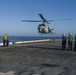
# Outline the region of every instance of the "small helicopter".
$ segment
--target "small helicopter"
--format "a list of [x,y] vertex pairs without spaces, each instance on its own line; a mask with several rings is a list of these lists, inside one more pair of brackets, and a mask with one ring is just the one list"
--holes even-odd
[[[22,22],[44,22],[41,24],[39,24],[38,28],[38,32],[42,34],[40,35],[45,34],[56,34],[51,30],[55,30],[54,29],[50,29],[48,24],[50,23],[48,22],[53,22],[55,20],[46,20],[41,13],[40,15],[39,13],[39,17],[40,16],[42,20],[22,20]],[[62,20],[70,20],[68,19],[59,19]]]

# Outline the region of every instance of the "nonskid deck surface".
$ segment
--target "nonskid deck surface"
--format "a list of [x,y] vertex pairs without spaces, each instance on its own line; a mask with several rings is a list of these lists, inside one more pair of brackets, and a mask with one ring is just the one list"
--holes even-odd
[[49,41],[47,42],[43,42],[23,44],[15,44],[11,45],[8,47],[2,47],[1,45],[0,50],[0,75],[76,75],[76,53],[73,51],[68,51],[66,47],[66,50],[63,51],[61,48],[61,41]]

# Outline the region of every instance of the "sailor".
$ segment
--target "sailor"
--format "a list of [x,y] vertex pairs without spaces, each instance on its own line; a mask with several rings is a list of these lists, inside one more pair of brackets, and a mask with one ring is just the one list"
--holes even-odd
[[68,50],[72,50],[73,38],[72,33],[69,33],[68,40]]
[[64,33],[62,36],[62,49],[63,51],[66,47],[66,35]]
[[7,42],[7,35],[4,35],[3,38],[3,46],[6,46]]

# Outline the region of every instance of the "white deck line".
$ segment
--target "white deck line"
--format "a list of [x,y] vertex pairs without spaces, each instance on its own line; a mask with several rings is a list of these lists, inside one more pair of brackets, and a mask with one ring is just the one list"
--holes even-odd
[[[30,43],[37,42],[50,41],[61,41],[61,39],[44,39],[42,40],[37,40],[25,41],[13,42],[9,42],[10,46],[12,44],[17,44]],[[2,44],[4,43],[0,43],[0,46],[4,45]]]

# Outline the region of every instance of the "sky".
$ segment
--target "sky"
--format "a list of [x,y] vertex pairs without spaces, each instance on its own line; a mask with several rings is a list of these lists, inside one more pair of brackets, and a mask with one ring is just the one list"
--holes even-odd
[[[44,17],[47,20],[51,20],[66,19],[70,18],[72,20],[68,20],[56,21],[50,22],[49,26],[50,28],[54,28],[54,30],[55,34],[52,35],[62,35],[64,32],[67,36],[70,32],[74,35],[76,34],[76,0],[0,0],[0,34],[1,36],[5,34],[19,36],[37,36],[41,35],[39,34],[37,29],[39,24],[43,23],[41,22],[35,22],[37,23],[33,22],[34,23],[29,22],[25,23],[27,22],[23,22],[20,20],[41,20],[40,16],[37,14],[41,13]],[[47,36],[48,35],[49,37],[49,34],[45,35]]]

